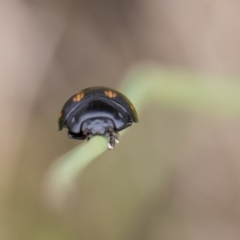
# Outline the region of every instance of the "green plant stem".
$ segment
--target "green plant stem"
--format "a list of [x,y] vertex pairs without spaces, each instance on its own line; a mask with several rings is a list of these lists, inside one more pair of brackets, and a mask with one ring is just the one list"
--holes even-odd
[[[176,71],[164,69],[160,69],[156,67],[145,67],[141,66],[134,69],[126,78],[120,90],[125,93],[135,106],[140,116],[145,107],[151,104],[156,104],[176,109],[185,110],[193,112],[236,117],[240,116],[240,84],[237,82],[229,82],[229,80],[217,78],[210,76],[202,76],[182,71]],[[83,143],[68,153],[57,159],[49,169],[44,180],[44,187],[50,195],[51,200],[58,203],[62,203],[74,185],[75,180],[86,167],[98,156],[107,150],[107,140],[102,137],[95,137],[88,142]]]

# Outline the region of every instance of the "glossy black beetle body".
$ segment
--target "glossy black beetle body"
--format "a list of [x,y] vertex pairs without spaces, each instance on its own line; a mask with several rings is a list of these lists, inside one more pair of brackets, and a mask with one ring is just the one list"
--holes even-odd
[[95,135],[106,135],[109,140],[108,148],[112,149],[119,140],[118,132],[132,125],[133,122],[138,122],[138,117],[135,109],[131,102],[122,94],[116,90],[104,87],[91,87],[81,91],[69,98],[62,108],[58,121],[58,127],[60,131],[65,126],[68,130],[68,134],[69,138],[81,140],[89,139]]

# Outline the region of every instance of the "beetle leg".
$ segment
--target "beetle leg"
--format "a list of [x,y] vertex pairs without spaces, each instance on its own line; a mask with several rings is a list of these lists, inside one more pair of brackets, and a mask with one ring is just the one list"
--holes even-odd
[[85,140],[88,141],[91,139],[92,135],[89,130],[90,129],[86,129],[83,133],[84,136],[86,136]]
[[115,139],[114,135],[110,134],[108,136],[109,141],[108,145],[108,149],[111,150],[114,148],[115,144]]
[[71,132],[72,131],[68,131],[68,136],[70,139],[85,140],[85,136],[84,136]]
[[113,133],[115,137],[115,142],[118,144],[120,141],[120,137],[118,133],[117,132],[113,132]]
[[92,135],[93,134],[88,133],[90,134],[87,134],[86,139],[88,141],[91,139]]
[[73,134],[69,131],[68,132],[68,136],[70,139],[74,139],[74,138]]
[[108,149],[112,149],[114,148],[116,143],[119,143],[119,134],[113,131],[109,130],[109,132],[105,135],[107,136],[109,141],[108,145]]

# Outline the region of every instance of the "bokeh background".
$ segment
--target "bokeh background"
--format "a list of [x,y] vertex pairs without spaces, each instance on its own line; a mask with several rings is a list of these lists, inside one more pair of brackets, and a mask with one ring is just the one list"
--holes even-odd
[[[28,240],[123,239],[153,240],[164,239],[219,239],[240,239],[240,129],[239,118],[194,112],[162,107],[160,103],[149,105],[140,116],[140,123],[131,128],[114,151],[107,151],[87,167],[77,182],[77,194],[70,196],[61,209],[55,208],[50,199],[45,197],[42,188],[42,181],[46,172],[55,159],[79,144],[79,142],[67,139],[66,132],[57,132],[57,116],[64,102],[75,92],[89,86],[96,85],[119,88],[128,71],[141,62],[151,61],[171,69],[182,69],[225,77],[226,81],[231,81],[231,76],[240,76],[240,2],[235,0],[224,1],[206,0],[183,0],[179,1],[157,0],[101,0],[97,1],[69,0],[0,0],[0,107],[1,111],[0,164],[0,240]],[[199,81],[209,81],[200,77]]]

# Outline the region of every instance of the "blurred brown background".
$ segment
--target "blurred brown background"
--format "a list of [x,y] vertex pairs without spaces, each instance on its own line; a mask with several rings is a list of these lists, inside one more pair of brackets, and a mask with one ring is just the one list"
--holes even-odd
[[0,162],[0,239],[4,240],[105,239],[139,239],[157,240],[162,239],[232,239],[240,239],[240,169],[239,156],[240,128],[239,119],[235,119],[182,112],[154,106],[148,108],[141,117],[141,122],[129,131],[116,149],[103,155],[89,166],[79,180],[78,184],[79,194],[61,211],[57,211],[49,204],[42,199],[41,184],[44,174],[54,159],[80,143],[68,139],[65,132],[57,133],[57,117],[62,105],[68,97],[80,89],[93,85],[99,85],[117,88],[128,70],[138,62],[152,60],[164,65],[220,75],[239,75],[240,49],[240,2],[235,0],[223,1],[206,0],[202,1],[192,0],[171,1],[163,0],[105,0],[101,1],[61,0],[0,0],[0,98],[1,113]]

